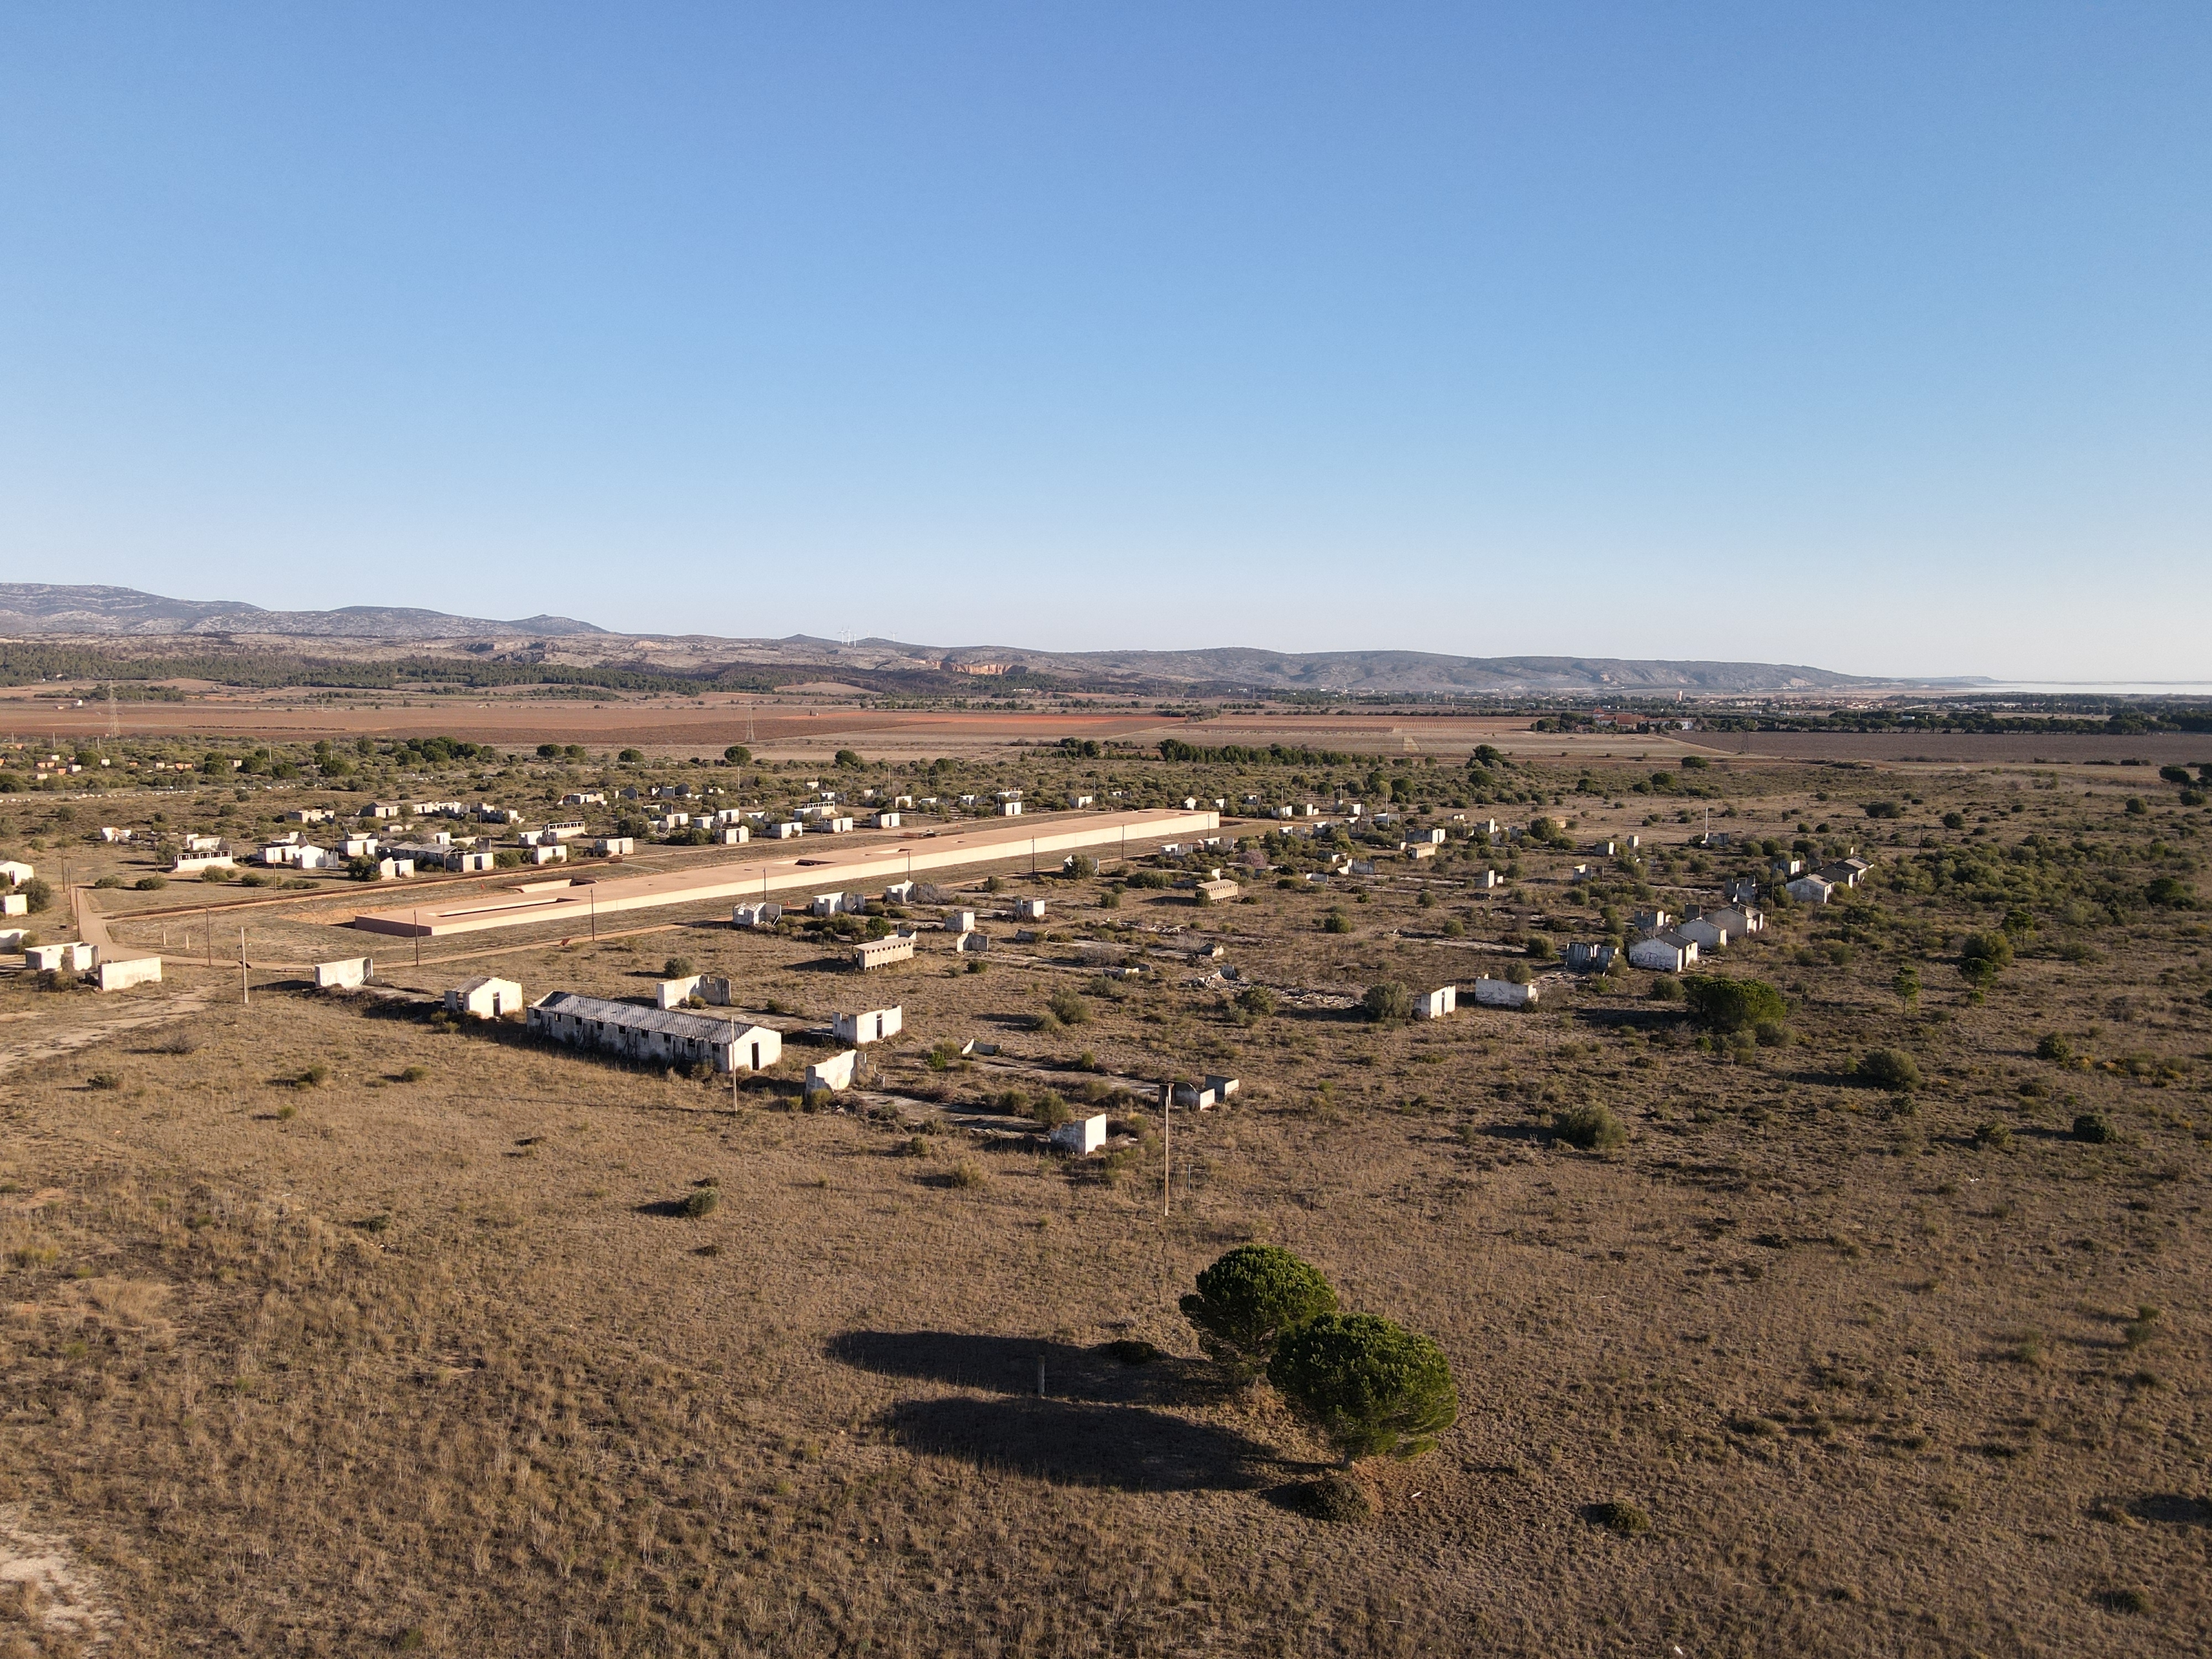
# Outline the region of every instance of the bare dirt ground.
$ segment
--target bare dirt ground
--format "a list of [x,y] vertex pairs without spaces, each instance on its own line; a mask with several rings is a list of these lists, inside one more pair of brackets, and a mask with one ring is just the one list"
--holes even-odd
[[[1200,908],[1176,890],[999,869],[1003,891],[1046,896],[1043,935],[965,972],[929,933],[916,962],[860,979],[820,928],[736,933],[708,913],[627,938],[380,961],[381,995],[322,998],[274,972],[239,1006],[234,960],[119,998],[0,981],[0,1042],[52,1042],[182,993],[198,1012],[25,1056],[0,1081],[0,1265],[8,1283],[0,1502],[72,1583],[0,1605],[18,1651],[164,1653],[940,1654],[2147,1655],[2199,1651],[2212,1614],[2212,1305],[2204,1280],[2209,939],[2201,916],[2206,812],[2150,777],[2093,768],[1860,771],[1740,760],[1650,782],[1656,763],[1583,775],[1581,755],[1506,769],[1478,790],[1459,768],[1403,760],[1407,801],[1454,837],[1433,866],[1373,849],[1381,874],[1313,884],[1314,842],[1268,841],[1237,904]],[[1349,1303],[1435,1335],[1458,1377],[1462,1419],[1429,1456],[1360,1466],[1371,1524],[1315,1522],[1287,1501],[1329,1455],[1268,1390],[1227,1390],[1201,1364],[1175,1300],[1221,1250],[1255,1238],[1289,1246],[1327,1271]],[[1861,849],[1876,872],[1827,908],[1787,907],[1717,965],[1783,990],[1787,1041],[1723,1042],[1702,1035],[1645,975],[1566,975],[1522,943],[1601,938],[1613,910],[1708,901],[1769,842]],[[492,967],[525,987],[647,998],[670,956],[736,981],[744,1013],[789,1032],[785,1068],[740,1087],[545,1048],[512,1027],[447,1028],[429,1003],[459,976]],[[861,1109],[803,1111],[794,1080],[830,1012],[898,1001],[908,1036],[872,1055]],[[1349,1005],[1381,978],[1426,987],[1516,963],[1541,976],[1537,1011],[1375,1025]],[[1163,1217],[1158,1112],[1115,1091],[1208,1070],[1243,1079],[1227,1109],[1175,1117],[1173,1213]],[[1329,798],[1328,778],[1098,763],[1099,787]],[[1124,1133],[1106,1158],[1050,1154],[1022,1117],[1045,1093],[1100,1103]],[[315,792],[111,798],[102,811],[219,823]],[[343,891],[258,892],[255,939],[313,940]],[[88,820],[14,802],[0,842],[45,867]],[[245,893],[102,891],[123,936]],[[1563,846],[1472,845],[1452,814],[1572,822]],[[1978,998],[1959,969],[1960,941],[2014,916],[2015,958]],[[1615,1152],[1577,1152],[1555,1130],[1579,1103],[1605,1104],[1628,1129]],[[1875,1047],[1915,1060],[1910,1092],[1854,1081]],[[143,854],[70,844],[78,878],[138,872]],[[96,1631],[50,1617],[70,1594],[113,1615]],[[1616,1499],[1650,1517],[1636,1537],[1593,1522]],[[1044,1019],[1054,990],[1078,993],[1078,1022]],[[1733,847],[1690,847],[1709,807]],[[1107,1345],[1133,1338],[1165,1357],[1126,1364]],[[1591,843],[1634,832],[1644,847],[1607,859]],[[1001,1052],[927,1060],[971,1037]]]

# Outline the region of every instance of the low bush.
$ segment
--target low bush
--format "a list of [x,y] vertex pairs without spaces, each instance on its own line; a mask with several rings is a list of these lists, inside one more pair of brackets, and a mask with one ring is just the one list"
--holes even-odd
[[1329,1474],[1314,1480],[1296,1484],[1284,1496],[1289,1506],[1315,1519],[1338,1524],[1357,1524],[1372,1519],[1373,1507],[1362,1488],[1354,1481],[1340,1474]]
[[1555,1116],[1553,1132],[1557,1138],[1584,1151],[1610,1151],[1624,1145],[1627,1137],[1625,1126],[1610,1109],[1601,1104],[1575,1105]]
[[1591,1522],[1622,1537],[1636,1537],[1649,1532],[1651,1525],[1649,1516],[1637,1505],[1625,1500],[1611,1500],[1590,1505],[1586,1514]]
[[1368,987],[1363,995],[1361,1006],[1368,1019],[1379,1023],[1395,1023],[1410,1019],[1413,1011],[1413,995],[1406,985],[1397,981],[1384,981]]
[[662,969],[662,977],[669,979],[683,978],[690,975],[696,970],[691,958],[672,955],[665,960]]
[[1655,1001],[1673,1003],[1683,1001],[1684,994],[1680,982],[1670,975],[1662,975],[1653,980],[1647,993],[1649,999]]
[[704,1217],[719,1207],[720,1196],[718,1187],[710,1184],[696,1187],[682,1200],[680,1207],[684,1215],[694,1218]]
[[168,884],[166,877],[159,874],[149,874],[139,878],[134,884],[138,891],[155,891],[164,890]]
[[1912,1057],[1895,1049],[1879,1048],[1868,1051],[1856,1063],[1853,1074],[1857,1082],[1894,1091],[1904,1091],[1917,1085],[1920,1075]]
[[2109,1144],[2118,1140],[2118,1132],[2111,1119],[2104,1112],[2093,1110],[2077,1115],[2072,1123],[2072,1134],[2075,1139],[2090,1144]]
[[404,1068],[398,1075],[398,1080],[410,1084],[418,1083],[428,1079],[430,1074],[428,1067],[419,1064],[412,1064]]
[[2074,1050],[2069,1039],[2063,1035],[2055,1032],[2044,1034],[2039,1040],[2035,1050],[2036,1056],[2042,1060],[2061,1063],[2071,1060],[2074,1057]]
[[1079,1025],[1088,1023],[1091,1018],[1091,1011],[1084,998],[1072,988],[1063,987],[1054,991],[1048,1001],[1054,1016],[1064,1025]]
[[2002,1151],[2011,1146],[2012,1129],[2003,1121],[1992,1120],[1978,1124],[1972,1133],[1976,1146],[1990,1150]]
[[96,1091],[115,1091],[122,1088],[122,1079],[117,1073],[103,1071],[91,1075],[88,1080],[88,1087]]
[[1786,1016],[1786,1005],[1780,991],[1763,981],[1714,975],[1698,975],[1684,977],[1680,983],[1692,1016],[1710,1030],[1724,1032],[1753,1030],[1763,1022],[1778,1025]]
[[1322,932],[1333,934],[1346,934],[1352,931],[1352,923],[1348,914],[1340,908],[1333,908],[1324,915],[1322,924]]

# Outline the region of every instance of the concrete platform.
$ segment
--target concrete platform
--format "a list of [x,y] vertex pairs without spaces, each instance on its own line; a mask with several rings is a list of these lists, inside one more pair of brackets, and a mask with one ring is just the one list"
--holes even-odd
[[854,844],[849,837],[803,836],[779,855],[757,847],[759,856],[678,872],[585,880],[571,884],[533,881],[512,889],[358,915],[350,925],[358,929],[402,937],[434,938],[512,927],[566,924],[574,934],[587,932],[596,918],[651,908],[763,897],[793,891],[880,886],[933,872],[1031,856],[1056,868],[1063,855],[1075,851],[1147,851],[1155,842],[1212,834],[1220,829],[1218,811],[1141,811],[1127,812],[1041,815]]

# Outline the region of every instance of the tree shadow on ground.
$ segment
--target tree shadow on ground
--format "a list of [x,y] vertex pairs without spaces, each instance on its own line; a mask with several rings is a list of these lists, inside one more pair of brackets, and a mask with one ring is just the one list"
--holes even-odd
[[986,1469],[1065,1484],[1133,1491],[1241,1491],[1262,1487],[1279,1479],[1281,1468],[1267,1449],[1237,1433],[1139,1407],[1030,1397],[957,1395],[901,1403],[884,1415],[884,1425],[900,1443],[916,1453],[960,1459]]
[[2127,1512],[2142,1521],[2172,1525],[2212,1527],[2212,1500],[2191,1495],[2175,1493],[2145,1494],[2127,1503]]
[[827,1346],[830,1358],[878,1374],[1034,1398],[1037,1391],[1039,1359],[1044,1362],[1045,1392],[1051,1399],[1125,1405],[1168,1403],[1206,1394],[1212,1372],[1203,1362],[1164,1355],[1134,1365],[1117,1357],[1111,1344],[1086,1347],[1037,1338],[937,1332],[854,1331],[838,1335]]

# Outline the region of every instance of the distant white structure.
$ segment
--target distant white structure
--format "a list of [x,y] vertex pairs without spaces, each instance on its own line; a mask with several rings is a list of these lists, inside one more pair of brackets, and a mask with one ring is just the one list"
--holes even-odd
[[860,895],[844,892],[834,892],[813,896],[810,913],[819,919],[840,915],[857,913],[865,908],[865,900]]
[[359,957],[315,964],[313,970],[314,987],[319,990],[360,988],[374,974],[374,958]]
[[784,820],[764,825],[764,832],[769,837],[781,840],[796,838],[802,834],[803,826],[796,821]]
[[1413,832],[1409,839],[1415,843],[1425,842],[1431,845],[1443,845],[1447,839],[1447,831],[1439,826]]
[[12,885],[20,886],[33,879],[35,872],[33,866],[23,862],[9,860],[0,862],[0,880]]
[[1224,1102],[1237,1093],[1241,1086],[1240,1079],[1221,1074],[1208,1074],[1204,1080],[1205,1087],[1212,1091],[1218,1101]]
[[963,933],[972,931],[975,928],[977,918],[975,910],[957,908],[947,912],[942,924],[945,930]]
[[757,903],[737,905],[733,909],[732,921],[734,926],[743,927],[773,927],[781,919],[784,908],[780,902],[764,901]]
[[1046,901],[1042,898],[1017,898],[1012,904],[1013,915],[1016,920],[1036,921],[1043,920],[1046,913]]
[[659,982],[656,988],[656,1006],[662,1009],[671,1009],[681,1006],[695,995],[703,1002],[714,1006],[729,1006],[732,995],[731,981],[727,978],[692,975]]
[[1001,815],[1007,817],[1022,816],[1023,804],[1020,800],[1008,800],[1000,804]]
[[27,915],[28,912],[28,897],[27,894],[11,892],[0,896],[0,915],[9,916]]
[[1069,797],[1068,805],[1073,809],[1079,810],[1091,807],[1095,804],[1095,797],[1089,794],[1073,794]]
[[1474,1000],[1478,1006],[1508,1008],[1521,1008],[1535,1005],[1540,998],[1539,988],[1534,984],[1517,984],[1509,981],[1482,977],[1473,983]]
[[528,849],[530,862],[536,866],[552,863],[567,861],[568,849],[564,843],[541,843]]
[[583,791],[580,792],[570,792],[563,795],[561,804],[567,806],[605,805],[607,802],[607,796],[605,791]]
[[1788,883],[1785,890],[1792,898],[1802,903],[1824,905],[1830,902],[1836,884],[1818,875],[1805,875]]
[[955,942],[954,948],[957,953],[975,955],[988,952],[991,943],[989,937],[980,931],[970,929],[960,932]]
[[109,843],[122,843],[132,841],[136,833],[133,829],[103,825],[99,831],[102,842]]
[[1478,890],[1492,890],[1501,885],[1503,878],[1496,870],[1486,868],[1469,878],[1468,884]]
[[849,1049],[809,1066],[805,1074],[803,1091],[808,1094],[821,1092],[842,1092],[851,1086],[858,1058],[857,1051]]
[[1414,999],[1414,1017],[1419,1019],[1431,1020],[1443,1018],[1455,1012],[1457,1005],[1457,986],[1447,985],[1433,990],[1417,994]]
[[1195,885],[1200,903],[1215,904],[1230,902],[1237,897],[1241,890],[1236,882],[1224,878],[1200,881]]
[[1698,916],[1684,921],[1673,930],[1674,936],[1697,944],[1701,954],[1714,952],[1724,948],[1734,936],[1727,928],[1709,917]]
[[1172,1099],[1175,1105],[1201,1111],[1211,1109],[1217,1103],[1217,1096],[1212,1087],[1208,1085],[1176,1084],[1173,1088]]
[[162,978],[161,961],[158,956],[99,962],[96,970],[97,988],[103,992],[124,990],[138,985],[160,982]]
[[29,935],[29,931],[22,928],[0,928],[0,952],[16,954],[26,953],[27,947],[24,942]]
[[496,854],[489,851],[458,851],[448,855],[447,866],[464,873],[487,873],[496,868]]
[[484,1019],[498,1019],[526,1007],[520,982],[491,976],[477,976],[444,994],[444,1006],[447,1012]]
[[902,1029],[902,1006],[896,1006],[854,1013],[837,1013],[833,1019],[833,1031],[836,1039],[858,1048],[898,1035]]
[[653,1009],[563,991],[553,993],[530,1006],[527,1020],[529,1030],[574,1047],[593,1048],[654,1063],[671,1065],[708,1060],[718,1072],[759,1071],[775,1064],[781,1055],[781,1036],[775,1029],[688,1011]]
[[1659,972],[1681,973],[1699,961],[1697,943],[1663,933],[1637,940],[1629,948],[1629,959],[1632,966]]
[[911,880],[906,880],[887,885],[884,896],[885,904],[905,905],[911,899],[915,884]]
[[635,838],[628,836],[608,836],[596,839],[592,843],[592,850],[597,854],[608,857],[627,857],[634,854],[635,848]]
[[1595,944],[1586,941],[1576,941],[1570,944],[1565,953],[1565,964],[1571,969],[1603,972],[1611,968],[1620,955],[1618,948],[1610,945]]
[[27,968],[34,971],[58,971],[89,972],[94,964],[95,952],[92,946],[81,941],[27,947],[25,953]]
[[895,934],[883,939],[860,942],[854,946],[854,960],[856,966],[864,971],[889,965],[896,962],[911,959],[915,956],[915,942],[913,934]]
[[902,823],[902,815],[896,811],[880,811],[872,816],[872,826],[879,830],[895,830],[900,828]]
[[232,869],[236,867],[234,858],[228,854],[207,854],[180,855],[172,867],[170,873],[179,875],[198,874],[210,869]]
[[1632,913],[1632,925],[1640,933],[1656,934],[1664,931],[1672,924],[1673,918],[1669,913],[1659,908],[1642,908]]
[[1106,1141],[1109,1119],[1105,1114],[1096,1114],[1073,1119],[1053,1130],[1050,1136],[1050,1145],[1079,1156],[1085,1156],[1102,1150]]
[[287,811],[284,815],[285,821],[307,824],[319,824],[331,822],[336,815],[334,811],[322,808],[300,808]]

